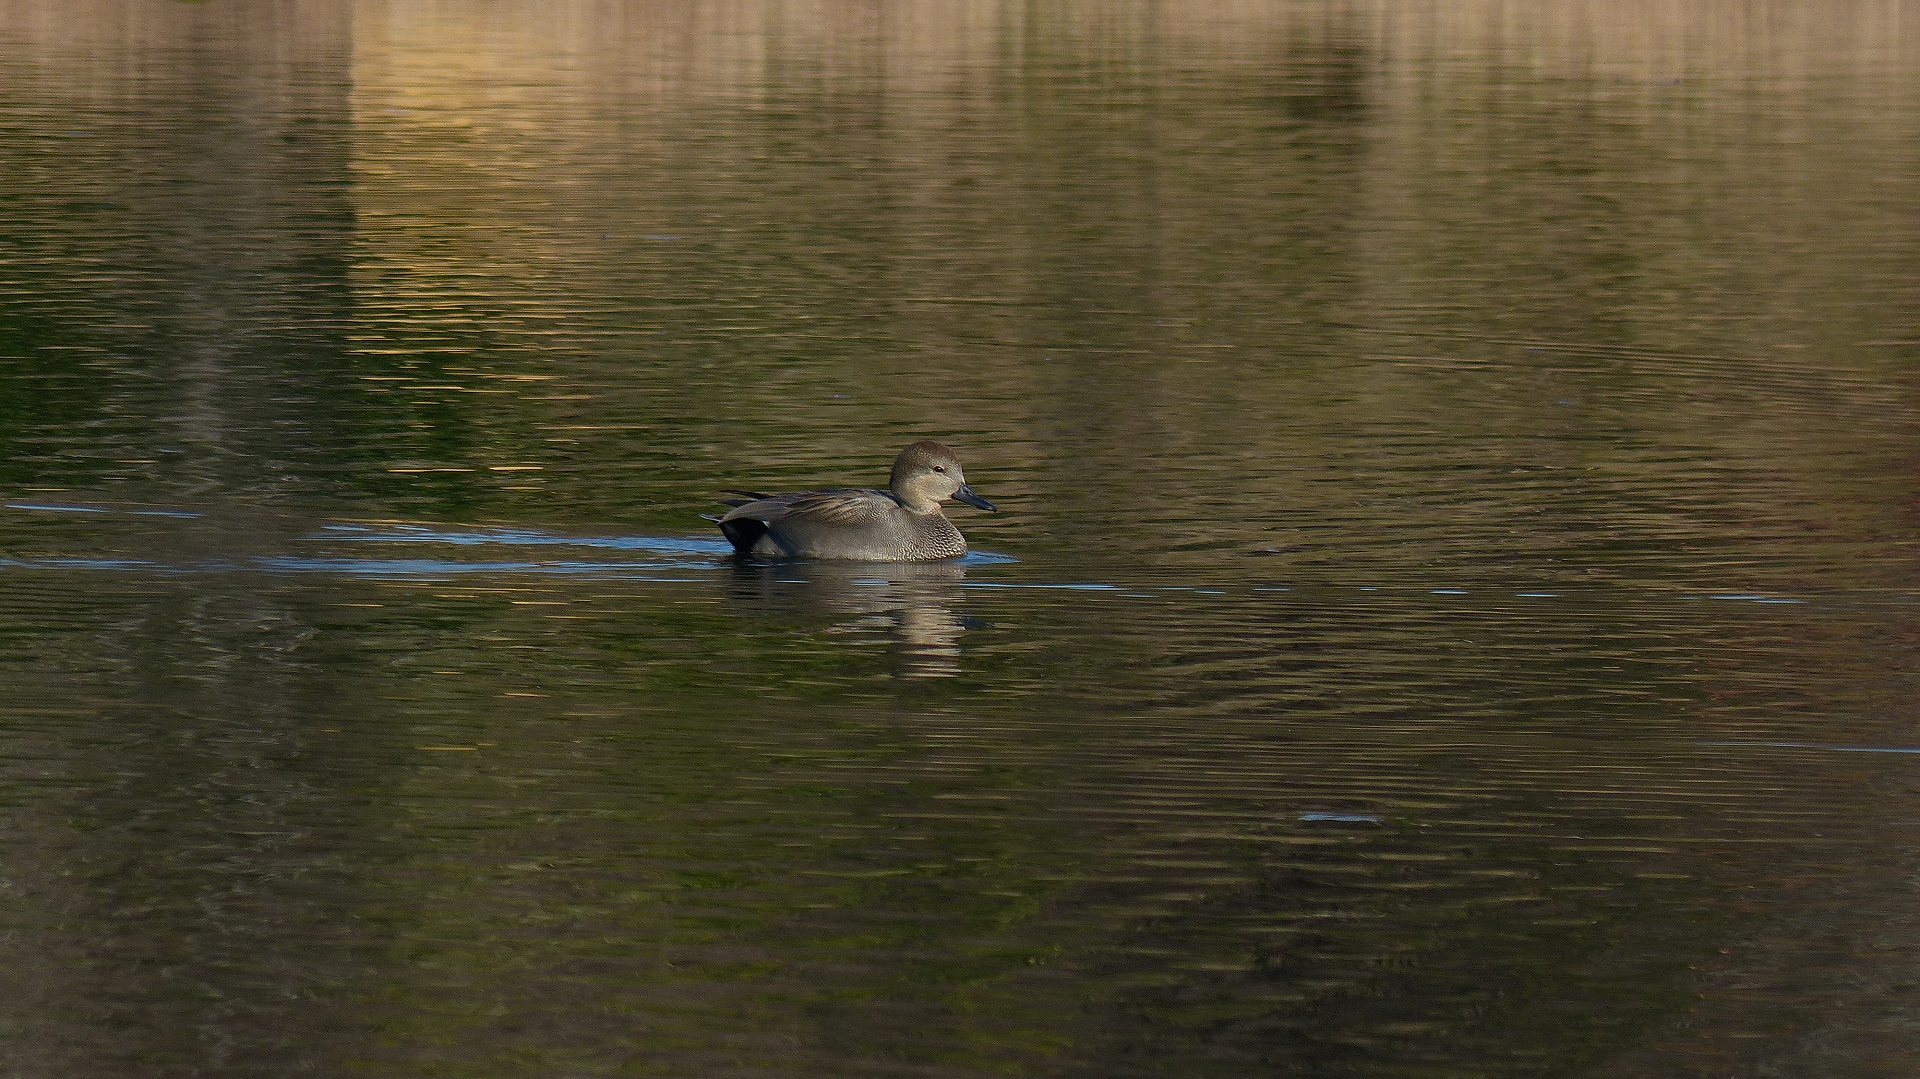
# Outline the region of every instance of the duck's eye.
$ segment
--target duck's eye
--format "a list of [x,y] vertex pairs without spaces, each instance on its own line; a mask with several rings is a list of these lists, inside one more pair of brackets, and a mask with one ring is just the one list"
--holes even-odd
[[947,470],[942,466],[934,466],[933,470],[937,473],[944,474]]

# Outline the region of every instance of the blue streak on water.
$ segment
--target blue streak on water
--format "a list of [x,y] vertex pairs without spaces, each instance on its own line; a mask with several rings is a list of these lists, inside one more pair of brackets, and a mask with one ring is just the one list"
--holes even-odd
[[[294,573],[327,573],[388,579],[498,573],[611,578],[657,582],[692,582],[700,577],[661,577],[657,571],[698,572],[718,567],[732,550],[724,541],[655,536],[569,537],[543,531],[515,529],[453,531],[422,526],[398,525],[380,529],[355,524],[326,524],[309,541],[346,540],[350,542],[437,543],[466,547],[485,545],[609,549],[669,556],[663,559],[632,562],[521,559],[463,562],[444,559],[363,559],[317,556],[258,556],[246,561],[171,565],[151,560],[119,558],[0,558],[0,568],[69,568],[186,574],[243,570]],[[1188,585],[1139,586],[1091,582],[970,581],[957,582],[961,588],[1115,593],[1132,599],[1177,593],[1213,596],[1232,595],[1231,589]],[[1808,605],[1808,599],[1741,593],[1681,596],[1687,600],[1711,599],[1766,604]],[[959,565],[993,566],[1019,564],[1018,557],[975,551],[959,561]],[[1295,586],[1252,585],[1247,592],[1293,593]],[[880,577],[862,577],[853,583],[867,587],[888,587],[892,582]],[[1423,590],[1430,595],[1470,596],[1468,589],[1437,588]],[[1564,598],[1561,592],[1513,592],[1516,598]],[[52,508],[59,512],[114,513],[123,511],[64,506]],[[125,511],[151,516],[200,517],[191,513],[168,511]],[[1381,586],[1352,586],[1357,593],[1377,593]],[[38,504],[8,503],[9,508],[37,508]],[[1906,752],[1860,748],[1855,752]]]
[[[534,528],[457,528],[391,523],[339,523],[322,524],[308,541],[444,545],[458,547],[558,547],[625,551],[670,556],[666,561],[615,563],[578,561],[502,560],[468,563],[439,559],[366,559],[260,556],[243,567],[230,564],[177,566],[136,559],[83,559],[0,560],[0,566],[85,568],[183,573],[229,571],[240,567],[271,572],[328,572],[386,578],[484,573],[522,573],[577,576],[595,575],[659,581],[650,571],[705,569],[733,552],[722,539],[663,536],[570,536]],[[1196,585],[1139,586],[1089,582],[963,581],[963,588],[1113,592],[1136,598],[1173,593],[1218,596],[1232,595],[1231,589]],[[145,510],[14,501],[5,507],[36,511],[196,519],[205,515],[191,511]],[[1681,597],[1762,604],[1807,604],[1809,599],[1732,592]],[[957,562],[966,566],[998,566],[1020,564],[1018,557],[974,550]],[[1530,591],[1512,593],[1517,598],[1564,598],[1562,593]],[[1295,586],[1249,585],[1251,592],[1295,592]],[[1431,595],[1466,596],[1472,592],[1463,588],[1429,588]],[[869,587],[886,587],[884,578],[862,578],[854,583]],[[1352,586],[1359,593],[1381,592],[1381,586]]]
[[962,565],[1005,565],[1018,564],[1021,560],[1013,556],[979,551],[972,551],[959,560]]
[[1364,823],[1382,823],[1382,817],[1368,814],[1351,813],[1307,812],[1298,815],[1298,819],[1303,822]]
[[657,576],[655,571],[688,569],[685,564],[656,562],[616,563],[564,561],[509,561],[457,562],[435,559],[359,559],[283,556],[270,556],[253,559],[250,566],[271,571],[297,573],[334,573],[352,576],[389,577],[435,577],[484,573],[520,573],[561,576],[596,576],[630,578],[656,581],[669,579]]
[[26,502],[12,502],[4,504],[5,508],[41,512],[77,513],[184,519],[200,519],[204,514],[188,511],[133,509]]
[[458,531],[406,525],[379,529],[359,525],[329,524],[321,527],[323,534],[312,539],[345,540],[351,542],[435,544],[458,546],[496,545],[511,546],[558,546],[718,555],[731,554],[732,547],[723,540],[642,536],[567,536],[536,530],[512,529],[464,530]]
[[[634,562],[517,559],[466,562],[443,559],[371,559],[290,555],[255,557],[247,561],[170,564],[149,560],[117,558],[0,558],[0,568],[82,568],[183,573],[245,570],[300,573],[325,572],[383,577],[493,573],[618,577],[657,581],[667,579],[649,574],[661,570],[697,571],[718,567],[719,560],[672,558]],[[566,537],[536,531],[450,532],[406,525],[402,532],[376,532],[358,525],[327,525],[322,528],[332,538],[341,534],[356,542],[449,542],[456,546],[494,545],[571,546],[644,552],[659,555],[723,556],[731,550],[722,542],[668,537]],[[957,582],[961,588],[1115,593],[1132,599],[1172,594],[1232,596],[1231,589],[1185,585],[1141,586],[1092,582],[972,581]],[[1011,556],[978,553],[961,560],[961,564],[1006,565],[1020,562]],[[1807,600],[1757,596],[1740,596],[1751,602],[1805,604]],[[852,582],[865,587],[887,587],[893,583],[885,577],[861,577]],[[1292,586],[1249,586],[1251,592],[1283,593],[1296,591]],[[1470,595],[1467,589],[1427,589],[1431,595]],[[1560,593],[1524,592],[1513,595],[1524,598],[1560,598]],[[1354,586],[1356,593],[1380,592],[1379,586]]]
[[1020,589],[1043,590],[1094,591],[1121,591],[1121,587],[1116,585],[1095,583],[1052,583],[1038,582],[1034,583],[966,581],[961,583],[960,587],[972,589]]
[[0,558],[0,566],[23,568],[45,568],[49,567],[124,570],[178,571],[182,568],[146,560],[128,559],[51,558],[28,560],[24,559]]
[[7,503],[5,507],[11,509],[52,512],[87,513],[107,513],[106,509],[94,507],[72,506],[26,503]]

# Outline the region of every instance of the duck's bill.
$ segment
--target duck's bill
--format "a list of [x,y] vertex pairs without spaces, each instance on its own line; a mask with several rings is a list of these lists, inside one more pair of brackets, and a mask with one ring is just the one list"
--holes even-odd
[[990,512],[997,511],[997,505],[973,491],[970,486],[962,485],[955,493],[953,497],[958,501],[973,507]]

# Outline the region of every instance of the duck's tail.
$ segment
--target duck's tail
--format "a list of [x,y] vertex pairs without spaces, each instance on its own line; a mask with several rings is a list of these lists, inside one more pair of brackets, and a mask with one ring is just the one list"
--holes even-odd
[[[729,520],[722,515],[702,513],[701,518],[717,525],[735,549],[737,554],[747,555],[768,531],[768,523],[750,517],[737,517]],[[723,493],[737,497],[718,499],[722,504],[736,508],[750,503],[778,497],[762,492],[729,489]]]
[[721,530],[739,555],[748,555],[768,530],[767,523],[753,518],[739,517],[728,520],[709,518],[717,522]]

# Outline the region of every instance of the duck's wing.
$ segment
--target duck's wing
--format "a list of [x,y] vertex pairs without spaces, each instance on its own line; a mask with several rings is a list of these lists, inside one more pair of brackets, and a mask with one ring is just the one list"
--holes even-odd
[[722,517],[723,521],[750,519],[771,525],[785,521],[802,519],[831,525],[857,525],[882,518],[898,506],[898,502],[887,492],[864,489],[837,489],[784,495],[765,496],[749,501],[734,503],[734,508]]
[[812,524],[830,527],[855,526],[880,519],[899,504],[888,492],[862,489],[836,489],[831,490],[759,497],[749,501],[729,502],[734,507],[715,521],[738,552],[744,555],[752,552],[762,537],[776,528],[789,529],[797,527],[804,531]]

